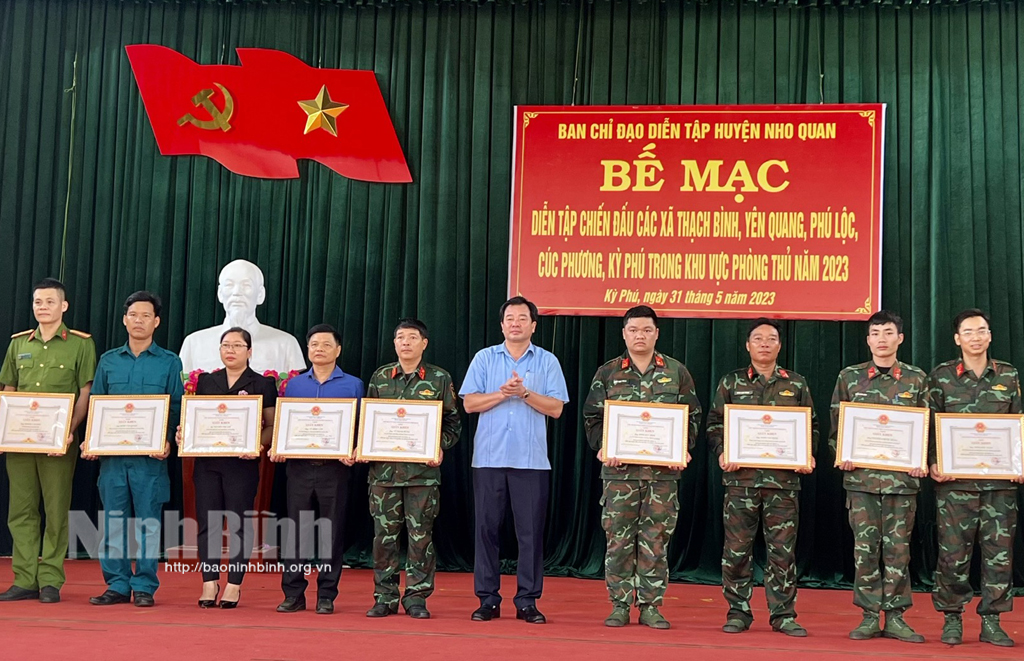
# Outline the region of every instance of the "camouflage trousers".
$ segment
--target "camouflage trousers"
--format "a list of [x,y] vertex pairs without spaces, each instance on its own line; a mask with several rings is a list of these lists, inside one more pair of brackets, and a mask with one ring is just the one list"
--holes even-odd
[[854,556],[855,574],[853,586],[853,603],[865,611],[876,613],[880,611],[904,611],[912,605],[911,583],[909,574],[910,542],[916,514],[917,494],[880,494],[848,491],[846,502],[854,538]]
[[977,608],[978,615],[989,615],[1011,611],[1012,563],[1013,542],[1018,518],[1016,490],[982,491],[964,491],[946,488],[936,488],[937,525],[939,544],[933,599],[934,608],[941,612],[962,612],[974,595],[969,576],[975,541],[979,543],[981,554],[981,600]]
[[668,584],[669,576],[667,555],[668,545],[677,523],[679,508],[677,480],[605,480],[603,484],[602,511],[602,526],[606,533],[605,578],[611,602],[629,605],[660,605]]
[[726,486],[724,505],[724,544],[722,562],[723,593],[729,606],[728,619],[740,619],[749,625],[754,619],[749,603],[752,595],[753,581],[752,575],[753,547],[759,526],[763,529],[767,550],[767,565],[764,570],[764,581],[771,623],[796,616],[797,574],[795,556],[798,522],[798,491],[789,489],[755,488]]
[[434,589],[436,559],[432,536],[433,525],[439,509],[439,486],[417,486],[395,487],[371,485],[369,489],[369,507],[374,527],[373,553],[375,602],[397,607],[400,596],[399,580],[401,551],[400,536],[404,525],[408,535],[405,596],[401,600],[403,606],[423,605]]

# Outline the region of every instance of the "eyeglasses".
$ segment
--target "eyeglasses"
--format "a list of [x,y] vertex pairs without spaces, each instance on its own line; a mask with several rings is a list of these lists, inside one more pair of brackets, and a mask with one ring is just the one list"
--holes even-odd
[[652,336],[656,332],[656,328],[644,328],[640,329],[636,328],[626,328],[626,333],[631,336],[636,336],[641,334],[645,336]]
[[249,345],[242,343],[221,343],[220,346],[221,350],[242,351],[248,349]]
[[979,329],[977,330],[967,330],[959,333],[959,336],[966,339],[970,339],[974,337],[982,338],[986,337],[990,335],[990,329]]
[[750,343],[755,344],[766,344],[773,345],[779,343],[779,338],[774,336],[770,336],[766,337],[757,335],[750,338]]

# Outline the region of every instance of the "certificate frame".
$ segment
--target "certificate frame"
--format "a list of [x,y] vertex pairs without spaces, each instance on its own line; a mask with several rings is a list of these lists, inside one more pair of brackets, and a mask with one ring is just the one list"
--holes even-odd
[[[724,460],[726,464],[734,463],[743,468],[755,468],[784,470],[813,469],[813,454],[812,447],[813,432],[811,407],[797,406],[784,406],[725,404],[724,409]],[[762,427],[777,426],[781,423],[795,425],[796,439],[794,448],[797,459],[793,461],[763,453],[753,460],[742,459],[742,442],[739,430],[744,421],[762,425]]]
[[[940,474],[957,479],[1010,480],[1020,478],[1024,473],[1024,414],[943,413],[935,413],[935,426],[937,467]],[[1009,432],[1010,454],[1007,470],[992,472],[987,464],[978,464],[966,469],[951,467],[954,459],[952,433],[958,422],[974,429],[980,433],[992,429],[1001,429]]]
[[[170,405],[170,394],[157,395],[95,395],[90,397],[88,419],[82,453],[98,456],[126,456],[162,454],[168,449],[167,433]],[[113,446],[100,447],[101,443],[102,425],[100,421],[105,413],[120,410],[131,413],[144,402],[143,408],[150,408],[157,402],[158,409],[149,427],[149,432],[146,439],[124,439]]]
[[[664,467],[675,466],[688,467],[687,455],[689,436],[689,418],[690,410],[688,405],[656,402],[646,402],[606,399],[604,403],[604,416],[602,446],[602,453],[606,460],[610,458],[618,459],[622,464]],[[672,421],[670,459],[648,458],[637,453],[628,453],[620,451],[619,442],[619,421],[624,416],[639,416],[644,422],[653,417],[651,410],[659,412],[658,417]],[[645,409],[638,413],[635,409]],[[649,418],[643,417],[646,412]]]
[[[363,398],[360,403],[360,416],[358,428],[358,443],[356,451],[356,459],[362,461],[381,461],[415,463],[439,462],[441,451],[441,434],[443,418],[443,400],[416,400]],[[389,450],[374,443],[376,424],[380,421],[379,416],[395,415],[401,418],[410,415],[427,415],[428,435],[423,452],[409,453],[394,449]]]
[[[70,424],[75,402],[75,395],[70,393],[41,393],[6,391],[0,393],[0,452],[46,454],[64,455],[70,444],[68,439]],[[48,433],[52,435],[52,441],[26,439],[18,441],[9,440],[7,431],[13,422],[11,418],[12,413],[27,406],[34,411],[41,409],[52,409],[53,420]]]
[[[259,455],[261,451],[260,437],[262,429],[263,395],[186,395],[182,397],[181,412],[181,430],[182,442],[178,454],[182,457],[239,457],[245,455]],[[199,413],[208,413],[211,408],[222,414],[233,409],[246,411],[245,430],[241,444],[233,447],[220,443],[209,445],[198,443],[196,437],[196,418]],[[221,404],[225,407],[222,411]]]
[[[846,461],[851,461],[855,467],[907,473],[915,469],[927,471],[928,444],[931,410],[926,407],[913,407],[866,403],[848,402],[840,402],[835,466],[839,466]],[[917,448],[912,447],[907,461],[878,457],[873,460],[853,459],[853,432],[857,420],[871,418],[881,422],[885,417],[884,425],[893,420],[901,424],[915,424],[919,426],[913,431],[914,437],[918,442]]]
[[[276,456],[288,459],[345,459],[354,457],[356,422],[358,398],[282,398],[277,399],[271,452]],[[339,452],[329,448],[318,448],[308,445],[301,447],[288,447],[287,438],[282,432],[289,429],[293,413],[303,413],[308,412],[315,416],[324,415],[337,415],[339,428]]]

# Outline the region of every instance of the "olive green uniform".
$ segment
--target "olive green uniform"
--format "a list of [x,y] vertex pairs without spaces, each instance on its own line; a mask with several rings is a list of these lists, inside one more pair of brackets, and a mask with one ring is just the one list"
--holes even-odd
[[[62,457],[51,457],[43,454],[9,453],[5,455],[10,487],[8,524],[13,540],[12,566],[15,586],[29,590],[52,586],[59,589],[65,581],[63,563],[68,547],[68,518],[73,478],[78,452],[77,443],[73,443]],[[21,332],[13,336],[0,371],[0,384],[13,387],[22,392],[77,394],[93,380],[97,362],[94,342],[88,334],[72,330],[61,324],[54,337],[44,342],[38,329]],[[45,528],[41,539],[39,506],[41,498],[46,518]]]

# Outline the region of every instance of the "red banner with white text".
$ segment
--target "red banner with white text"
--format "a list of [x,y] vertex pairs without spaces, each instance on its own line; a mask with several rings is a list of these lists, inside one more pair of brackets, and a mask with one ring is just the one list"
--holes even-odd
[[884,121],[884,104],[791,106],[517,106],[511,220],[509,294],[527,296],[546,314],[615,316],[638,304],[650,305],[662,316],[724,318],[865,319],[880,308],[881,197]]

